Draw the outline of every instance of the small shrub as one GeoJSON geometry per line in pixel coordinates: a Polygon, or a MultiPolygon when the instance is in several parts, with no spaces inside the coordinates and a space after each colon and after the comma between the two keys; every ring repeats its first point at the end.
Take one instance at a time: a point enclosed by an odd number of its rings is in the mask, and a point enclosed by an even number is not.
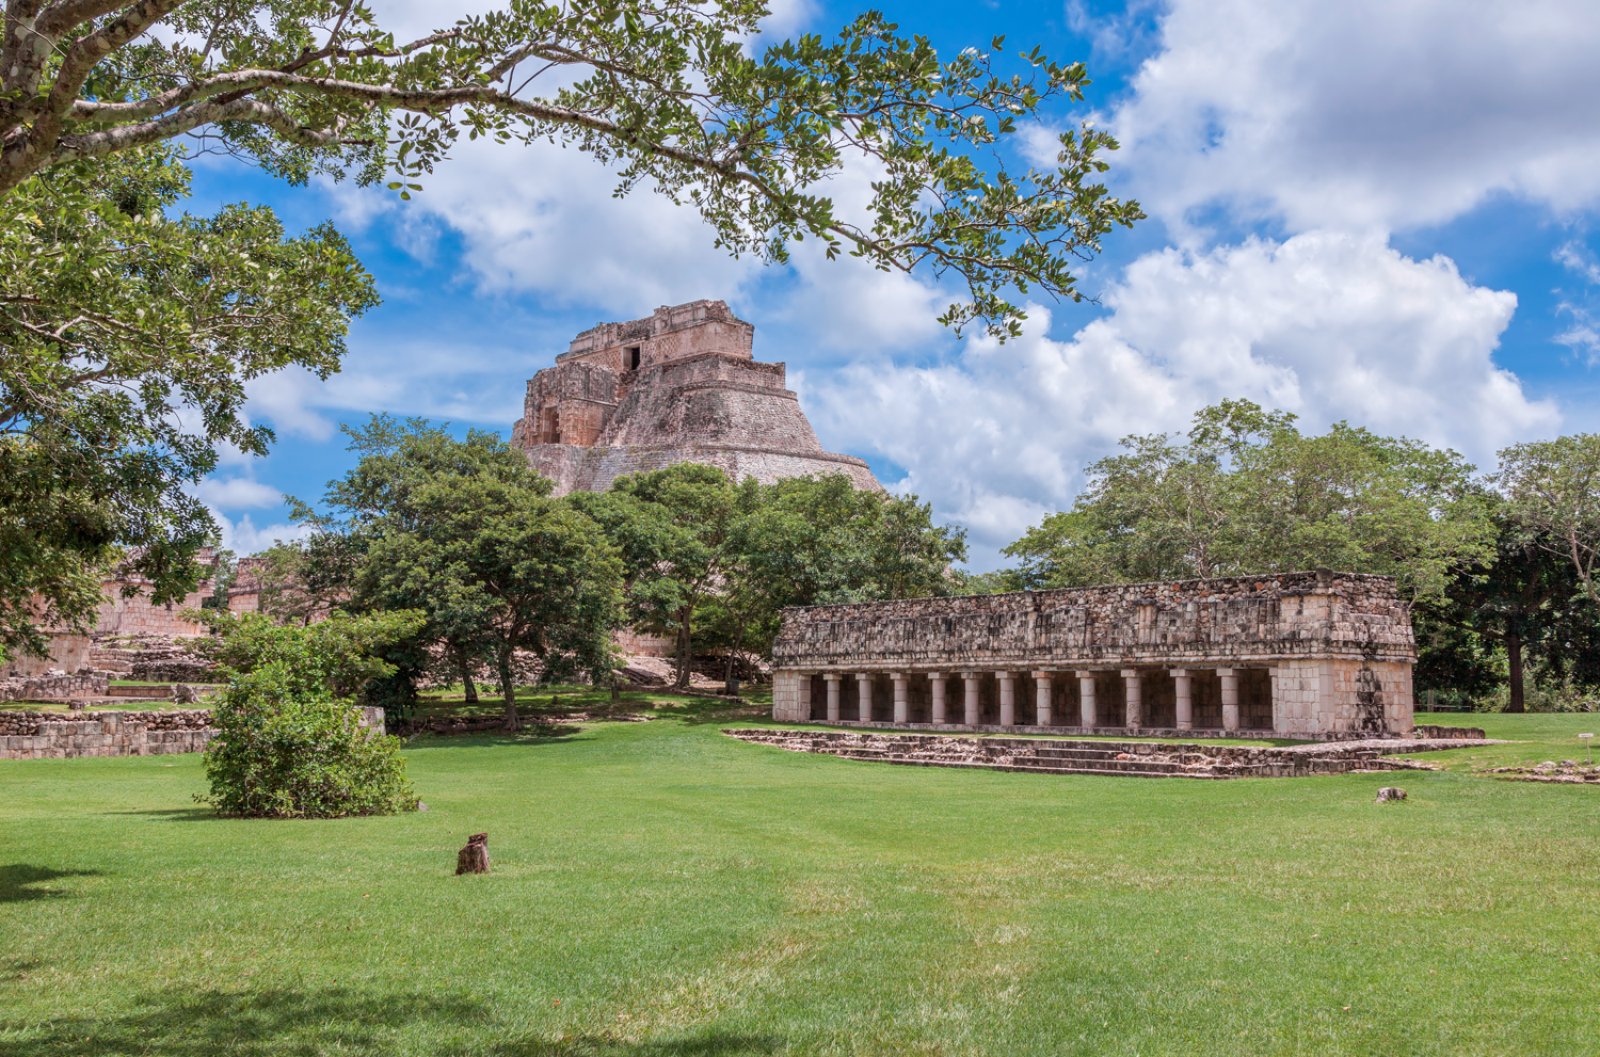
{"type": "Polygon", "coordinates": [[[415,809],[418,799],[405,777],[399,738],[377,734],[361,724],[357,709],[346,700],[295,693],[294,681],[283,662],[275,662],[236,678],[213,704],[213,725],[217,732],[206,754],[205,764],[211,790],[203,799],[224,815],[245,817],[322,818],[395,813],[415,809]]]}
{"type": "Polygon", "coordinates": [[[284,628],[259,617],[229,620],[217,649],[228,668],[231,682],[214,701],[212,722],[216,733],[205,755],[210,794],[199,798],[229,817],[322,818],[396,813],[417,808],[417,797],[405,777],[399,739],[375,733],[363,725],[351,698],[339,693],[367,678],[386,674],[387,665],[371,658],[369,651],[385,637],[367,635],[367,619],[338,616],[320,625],[284,628]]]}

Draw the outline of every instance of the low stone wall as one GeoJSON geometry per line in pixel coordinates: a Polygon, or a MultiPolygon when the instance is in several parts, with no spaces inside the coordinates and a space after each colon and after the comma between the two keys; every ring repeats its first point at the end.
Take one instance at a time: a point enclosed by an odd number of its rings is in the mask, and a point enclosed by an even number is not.
{"type": "Polygon", "coordinates": [[[73,674],[46,674],[0,679],[0,701],[21,701],[61,703],[92,697],[105,697],[108,693],[108,676],[103,672],[84,671],[73,674]]]}
{"type": "MultiPolygon", "coordinates": [[[[61,714],[24,711],[0,711],[0,759],[20,759],[155,755],[202,751],[215,733],[211,726],[211,711],[204,708],[154,711],[110,711],[61,714]]],[[[362,724],[380,734],[385,733],[385,718],[382,708],[361,708],[362,724]]]]}
{"type": "Polygon", "coordinates": [[[0,712],[0,758],[20,759],[170,754],[201,751],[213,735],[209,710],[175,710],[154,712],[88,712],[73,714],[26,712],[0,712]]]}

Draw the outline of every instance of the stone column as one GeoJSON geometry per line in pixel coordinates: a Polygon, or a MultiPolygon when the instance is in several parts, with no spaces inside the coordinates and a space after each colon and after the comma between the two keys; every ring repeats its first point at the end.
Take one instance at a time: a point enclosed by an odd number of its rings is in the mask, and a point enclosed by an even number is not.
{"type": "Polygon", "coordinates": [[[1184,669],[1173,669],[1170,673],[1174,681],[1176,726],[1179,730],[1193,730],[1192,681],[1189,671],[1184,669]]]}
{"type": "Polygon", "coordinates": [[[1141,676],[1137,669],[1125,669],[1120,672],[1124,680],[1125,694],[1125,726],[1130,729],[1138,729],[1142,724],[1141,676]]]}
{"type": "Polygon", "coordinates": [[[964,724],[970,726],[977,726],[980,715],[980,674],[973,672],[963,672],[962,675],[965,685],[964,712],[964,724]]]}
{"type": "Polygon", "coordinates": [[[893,673],[891,677],[893,684],[893,722],[897,724],[909,724],[909,679],[905,673],[893,673]]]}
{"type": "Polygon", "coordinates": [[[1052,673],[1037,671],[1032,673],[1036,685],[1035,706],[1035,721],[1038,726],[1051,726],[1053,721],[1052,708],[1052,673]]]}
{"type": "Polygon", "coordinates": [[[936,724],[943,724],[947,722],[946,711],[946,686],[947,676],[940,673],[934,673],[929,675],[931,695],[931,723],[936,724]]]}
{"type": "Polygon", "coordinates": [[[1079,671],[1075,673],[1079,683],[1080,699],[1080,727],[1093,728],[1099,726],[1095,690],[1095,673],[1091,671],[1079,671]]]}
{"type": "Polygon", "coordinates": [[[813,672],[801,672],[797,674],[796,697],[796,713],[806,721],[811,720],[811,704],[812,678],[813,672]]]}
{"type": "Polygon", "coordinates": [[[858,686],[859,721],[864,723],[872,721],[872,681],[873,677],[871,673],[858,673],[856,677],[858,686]]]}
{"type": "Polygon", "coordinates": [[[1217,669],[1221,685],[1221,695],[1223,727],[1225,731],[1238,731],[1240,724],[1240,713],[1237,670],[1232,668],[1217,669]]]}
{"type": "Polygon", "coordinates": [[[826,718],[829,723],[838,723],[841,718],[841,684],[842,676],[837,673],[826,673],[823,677],[825,681],[827,697],[826,702],[826,718]]]}
{"type": "Polygon", "coordinates": [[[1016,674],[1011,672],[996,672],[999,689],[1000,726],[1013,726],[1016,722],[1016,674]]]}
{"type": "MultiPolygon", "coordinates": [[[[1319,669],[1317,701],[1307,718],[1311,724],[1311,729],[1324,730],[1354,729],[1353,722],[1356,718],[1349,709],[1341,708],[1337,688],[1338,680],[1334,661],[1324,661],[1319,669]]],[[[1271,705],[1275,728],[1282,725],[1278,720],[1277,695],[1277,679],[1272,679],[1273,698],[1271,705]]]]}

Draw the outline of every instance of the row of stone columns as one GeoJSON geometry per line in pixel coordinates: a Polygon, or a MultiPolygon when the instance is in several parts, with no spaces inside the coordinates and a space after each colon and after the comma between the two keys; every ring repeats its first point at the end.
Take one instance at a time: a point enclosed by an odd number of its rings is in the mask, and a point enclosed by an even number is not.
{"type": "MultiPolygon", "coordinates": [[[[1222,729],[1235,732],[1241,726],[1237,669],[1217,669],[1221,686],[1222,729]]],[[[1193,729],[1192,679],[1188,669],[1172,669],[1168,672],[1174,680],[1177,730],[1193,729]]],[[[1141,669],[1123,669],[1125,716],[1123,726],[1131,729],[1143,726],[1141,669]]],[[[1074,673],[1079,682],[1079,727],[1090,728],[1100,726],[1095,689],[1095,671],[1078,670],[1074,673]]],[[[1055,672],[1035,671],[1035,723],[1039,726],[1054,726],[1052,691],[1055,672]]],[[[999,687],[999,726],[1017,726],[1016,672],[995,672],[999,687]]],[[[958,674],[964,683],[962,725],[975,726],[979,724],[981,671],[965,671],[958,674]]],[[[949,723],[946,685],[950,675],[930,672],[931,724],[942,725],[949,723]]],[[[893,723],[909,724],[909,673],[889,673],[893,684],[893,723]]],[[[841,722],[842,673],[825,673],[827,722],[841,722]]],[[[856,673],[859,722],[871,720],[873,673],[856,673]]]]}

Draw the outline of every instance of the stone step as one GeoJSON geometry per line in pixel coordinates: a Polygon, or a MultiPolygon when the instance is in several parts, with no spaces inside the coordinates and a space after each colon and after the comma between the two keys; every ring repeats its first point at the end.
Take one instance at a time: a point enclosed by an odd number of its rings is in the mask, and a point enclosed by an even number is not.
{"type": "Polygon", "coordinates": [[[1418,765],[1381,757],[1384,745],[1363,749],[1330,744],[1318,752],[1289,749],[1238,747],[1203,747],[1185,743],[1093,742],[1074,739],[1015,739],[975,736],[901,735],[871,732],[809,732],[744,730],[728,732],[735,737],[788,750],[830,755],[844,759],[905,765],[958,767],[1046,774],[1092,774],[1135,777],[1224,778],[1305,776],[1395,770],[1418,765]]]}
{"type": "Polygon", "coordinates": [[[1135,758],[1118,760],[1113,757],[1091,760],[1058,761],[1019,757],[998,757],[986,760],[950,755],[931,755],[923,753],[901,753],[883,749],[863,747],[838,747],[825,754],[866,762],[885,762],[907,764],[958,766],[1052,773],[1127,773],[1175,775],[1193,775],[1196,769],[1177,762],[1135,758]]]}
{"type": "MultiPolygon", "coordinates": [[[[935,759],[905,756],[875,756],[862,758],[843,753],[830,753],[840,758],[871,762],[883,762],[915,766],[931,766],[1041,774],[1114,776],[1128,777],[1218,779],[1232,776],[1176,767],[1165,768],[1147,767],[1107,767],[1033,764],[1023,761],[1009,763],[948,759],[935,759]]],[[[1135,761],[1116,761],[1121,764],[1135,761]]]]}

